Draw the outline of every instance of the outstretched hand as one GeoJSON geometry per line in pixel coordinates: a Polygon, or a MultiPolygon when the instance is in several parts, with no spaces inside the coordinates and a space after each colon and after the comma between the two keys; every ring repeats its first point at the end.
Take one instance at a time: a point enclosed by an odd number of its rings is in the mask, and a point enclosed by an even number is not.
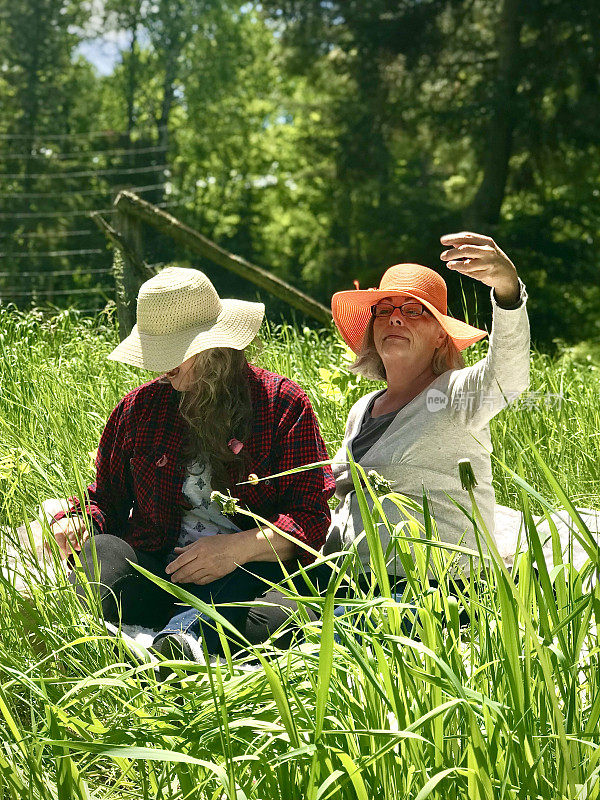
{"type": "Polygon", "coordinates": [[[448,268],[473,278],[494,289],[497,302],[508,305],[516,303],[519,298],[519,287],[517,271],[514,265],[507,255],[500,249],[493,239],[484,235],[471,232],[461,232],[442,236],[440,240],[442,244],[450,248],[442,252],[440,258],[445,261],[448,268]]]}

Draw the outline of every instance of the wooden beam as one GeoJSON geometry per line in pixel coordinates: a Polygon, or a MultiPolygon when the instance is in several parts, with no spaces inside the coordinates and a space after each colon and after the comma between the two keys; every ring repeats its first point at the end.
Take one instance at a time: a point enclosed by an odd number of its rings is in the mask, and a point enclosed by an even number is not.
{"type": "Polygon", "coordinates": [[[233,272],[250,281],[323,323],[329,323],[331,319],[331,311],[324,305],[270,273],[241,257],[231,253],[194,230],[163,210],[151,204],[129,191],[124,190],[120,192],[115,201],[115,206],[122,214],[132,216],[152,226],[177,241],[188,249],[199,254],[220,266],[233,272]]]}
{"type": "Polygon", "coordinates": [[[151,268],[144,260],[139,261],[135,252],[130,248],[120,232],[111,226],[106,219],[97,212],[91,212],[90,217],[110,241],[124,253],[130,260],[136,264],[136,269],[142,274],[147,273],[147,279],[156,274],[156,270],[151,268]]]}

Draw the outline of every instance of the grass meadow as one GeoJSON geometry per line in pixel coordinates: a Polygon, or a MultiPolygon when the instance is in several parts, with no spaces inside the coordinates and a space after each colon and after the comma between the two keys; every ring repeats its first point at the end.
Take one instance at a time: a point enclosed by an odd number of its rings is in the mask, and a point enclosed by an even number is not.
{"type": "MultiPolygon", "coordinates": [[[[209,666],[174,662],[172,679],[159,683],[150,664],[135,660],[123,638],[110,636],[99,616],[82,610],[64,579],[30,578],[27,598],[5,577],[0,581],[0,800],[117,800],[149,798],[160,800],[296,800],[424,798],[483,800],[534,798],[585,800],[600,797],[600,709],[599,590],[591,579],[600,567],[599,549],[572,506],[600,507],[600,368],[579,348],[555,358],[533,353],[530,395],[493,420],[494,480],[498,502],[525,511],[530,550],[509,570],[496,558],[481,562],[466,589],[447,579],[434,589],[427,574],[443,579],[453,554],[434,546],[415,546],[403,597],[362,592],[341,617],[333,617],[335,582],[357,579],[357,568],[351,553],[338,569],[324,598],[307,590],[298,607],[306,641],[283,653],[268,644],[244,656],[226,657],[209,666]],[[569,511],[590,558],[579,572],[570,564],[546,568],[532,516],[549,507],[569,511]],[[309,624],[302,611],[307,606],[321,609],[321,622],[309,624]]],[[[0,308],[0,522],[3,554],[15,530],[45,498],[79,493],[92,477],[91,456],[109,411],[128,390],[147,379],[144,374],[104,358],[118,340],[110,313],[91,320],[66,311],[51,317],[0,308]]],[[[255,362],[295,379],[309,392],[331,455],[340,443],[347,413],[354,400],[374,386],[347,372],[347,352],[331,332],[270,325],[255,362]]],[[[409,538],[436,539],[430,525],[421,530],[411,522],[396,543],[407,555],[409,538]]],[[[383,560],[370,518],[364,519],[376,575],[383,560]]],[[[470,361],[485,353],[485,342],[471,350],[470,361]]],[[[465,490],[464,507],[478,519],[465,490]]]]}

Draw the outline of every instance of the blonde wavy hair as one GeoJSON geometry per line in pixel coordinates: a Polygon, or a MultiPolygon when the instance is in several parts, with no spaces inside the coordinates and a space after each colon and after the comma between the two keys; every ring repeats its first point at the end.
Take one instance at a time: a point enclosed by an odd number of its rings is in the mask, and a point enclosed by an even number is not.
{"type": "MultiPolygon", "coordinates": [[[[349,367],[350,371],[372,380],[386,380],[386,374],[383,362],[375,347],[373,330],[375,318],[371,317],[367,326],[363,339],[362,345],[356,359],[349,367]]],[[[463,356],[447,333],[444,343],[435,350],[432,360],[432,368],[435,375],[439,375],[450,369],[461,369],[466,365],[463,356]]]]}
{"type": "Polygon", "coordinates": [[[182,393],[179,409],[187,424],[187,433],[182,454],[182,462],[188,464],[200,459],[208,462],[211,468],[213,489],[221,491],[231,487],[230,467],[239,480],[246,473],[247,455],[244,449],[235,455],[227,443],[234,438],[244,443],[250,435],[253,415],[250,391],[247,373],[248,362],[244,351],[223,347],[207,349],[197,355],[193,367],[193,380],[189,388],[182,393]]]}

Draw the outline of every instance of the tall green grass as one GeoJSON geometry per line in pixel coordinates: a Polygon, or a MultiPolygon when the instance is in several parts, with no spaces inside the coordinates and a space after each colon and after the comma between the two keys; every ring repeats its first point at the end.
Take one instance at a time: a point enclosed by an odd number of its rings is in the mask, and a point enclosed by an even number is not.
{"type": "MultiPolygon", "coordinates": [[[[0,583],[0,798],[71,798],[258,799],[393,798],[600,798],[598,590],[588,581],[600,565],[593,538],[577,518],[579,535],[591,555],[581,572],[561,564],[547,570],[532,514],[543,512],[544,501],[557,508],[600,505],[598,438],[600,415],[598,371],[565,357],[555,361],[535,352],[532,362],[532,390],[563,394],[562,404],[508,409],[492,422],[495,453],[494,478],[498,501],[525,510],[530,550],[508,571],[497,558],[475,559],[470,580],[461,583],[452,553],[438,546],[430,522],[420,529],[415,520],[395,532],[395,543],[407,565],[408,581],[401,597],[384,590],[357,592],[340,617],[334,617],[334,582],[357,581],[359,568],[351,553],[334,572],[329,591],[321,597],[306,589],[299,598],[298,624],[304,628],[304,642],[282,653],[268,644],[241,657],[228,655],[212,666],[172,662],[172,679],[158,683],[152,665],[135,661],[123,639],[109,635],[98,615],[83,612],[65,580],[30,579],[30,598],[23,598],[6,577],[0,583]],[[302,611],[309,606],[322,612],[319,623],[308,623],[302,611]]],[[[49,320],[0,309],[0,523],[10,534],[45,498],[79,492],[92,476],[91,456],[110,408],[146,376],[104,358],[117,341],[111,317],[85,320],[65,311],[49,320]]],[[[298,330],[284,325],[268,330],[256,362],[295,379],[309,392],[331,454],[338,447],[350,405],[373,386],[346,372],[345,351],[329,331],[298,330]]],[[[384,560],[370,515],[365,520],[376,575],[384,560]]],[[[465,490],[464,512],[473,516],[483,545],[487,535],[465,490]]],[[[226,642],[229,629],[216,610],[211,612],[226,642]]]]}

